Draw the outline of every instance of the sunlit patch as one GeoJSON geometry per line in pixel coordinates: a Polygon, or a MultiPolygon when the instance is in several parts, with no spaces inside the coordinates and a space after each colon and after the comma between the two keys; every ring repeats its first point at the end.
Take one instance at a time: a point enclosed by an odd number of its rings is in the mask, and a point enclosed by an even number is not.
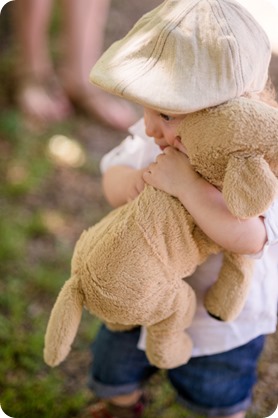
{"type": "Polygon", "coordinates": [[[63,135],[56,135],[49,139],[48,150],[50,156],[56,163],[65,165],[76,168],[81,166],[85,163],[86,159],[85,154],[78,142],[63,135]]]}
{"type": "Polygon", "coordinates": [[[58,234],[62,232],[67,228],[67,224],[65,219],[59,212],[52,210],[46,210],[42,212],[42,221],[44,225],[47,229],[50,232],[54,234],[58,234]]]}
{"type": "Polygon", "coordinates": [[[11,162],[7,170],[6,175],[7,180],[10,184],[17,185],[24,183],[28,175],[28,172],[26,168],[22,163],[18,161],[13,161],[15,162],[11,162]]]}
{"type": "Polygon", "coordinates": [[[59,211],[51,209],[45,209],[40,212],[40,217],[42,224],[46,230],[46,231],[50,233],[56,237],[60,240],[70,242],[76,241],[76,237],[80,235],[80,231],[84,229],[82,222],[79,223],[76,217],[72,217],[59,211]]]}

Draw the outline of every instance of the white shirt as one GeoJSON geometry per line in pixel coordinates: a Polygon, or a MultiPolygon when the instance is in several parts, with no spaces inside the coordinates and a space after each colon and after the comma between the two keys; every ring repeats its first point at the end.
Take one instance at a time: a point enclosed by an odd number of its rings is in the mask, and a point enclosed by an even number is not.
{"type": "MultiPolygon", "coordinates": [[[[218,276],[222,260],[222,254],[210,256],[206,262],[197,268],[193,275],[187,280],[194,290],[197,297],[197,310],[191,326],[187,331],[193,340],[193,351],[192,356],[208,355],[226,351],[244,344],[260,335],[272,333],[276,331],[278,293],[278,198],[264,215],[268,238],[267,244],[261,254],[255,260],[255,265],[251,288],[245,306],[237,319],[229,323],[215,320],[208,315],[203,304],[203,298],[206,291],[218,276]]],[[[121,144],[105,155],[101,161],[101,171],[105,172],[109,167],[117,165],[127,165],[137,169],[143,168],[153,161],[161,151],[152,138],[146,136],[142,119],[130,128],[130,134],[121,144]]],[[[143,327],[138,347],[144,350],[145,344],[145,331],[143,327]]]]}

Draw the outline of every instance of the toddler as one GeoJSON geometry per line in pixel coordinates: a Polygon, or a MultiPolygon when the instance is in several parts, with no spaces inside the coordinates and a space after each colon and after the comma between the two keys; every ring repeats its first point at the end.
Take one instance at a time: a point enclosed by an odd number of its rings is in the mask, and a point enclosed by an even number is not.
{"type": "MultiPolygon", "coordinates": [[[[177,127],[187,113],[217,105],[239,96],[253,97],[258,100],[266,99],[266,84],[271,53],[268,40],[263,30],[250,14],[236,0],[166,0],[158,7],[142,17],[126,36],[114,44],[104,53],[91,72],[91,80],[104,90],[143,105],[145,118],[130,128],[130,135],[116,148],[103,157],[101,164],[104,193],[112,206],[117,207],[135,198],[147,183],[178,198],[194,218],[199,227],[213,240],[228,250],[256,257],[254,275],[248,299],[239,317],[231,323],[224,323],[210,317],[203,307],[204,295],[217,276],[221,265],[221,255],[212,256],[187,280],[197,294],[197,309],[192,325],[188,330],[194,345],[192,356],[187,364],[167,371],[169,379],[176,391],[178,400],[194,413],[210,417],[244,418],[252,400],[252,389],[256,381],[256,366],[264,344],[264,335],[274,332],[276,328],[278,285],[277,272],[278,228],[278,198],[266,213],[257,218],[238,220],[228,211],[220,192],[193,171],[177,133],[177,127]]],[[[94,418],[129,418],[142,416],[144,401],[143,383],[157,370],[147,360],[144,350],[144,329],[136,328],[128,332],[113,332],[102,326],[93,344],[93,357],[90,385],[95,394],[104,401],[95,405],[90,412],[94,418]]]]}

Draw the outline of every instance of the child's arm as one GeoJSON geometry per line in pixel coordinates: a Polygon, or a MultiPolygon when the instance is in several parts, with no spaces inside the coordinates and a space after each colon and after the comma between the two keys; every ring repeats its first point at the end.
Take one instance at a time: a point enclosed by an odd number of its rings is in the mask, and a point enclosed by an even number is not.
{"type": "Polygon", "coordinates": [[[143,167],[147,167],[152,160],[153,162],[160,151],[159,147],[155,144],[154,140],[146,136],[145,131],[145,127],[143,118],[130,128],[130,134],[116,147],[104,155],[100,163],[100,168],[103,175],[103,189],[105,196],[110,204],[114,207],[120,206],[131,200],[135,199],[144,188],[145,184],[142,176],[144,171],[143,167]]]}
{"type": "Polygon", "coordinates": [[[123,165],[111,166],[104,174],[102,180],[104,193],[106,198],[111,205],[111,206],[116,207],[120,206],[126,203],[131,200],[135,199],[144,188],[145,183],[142,176],[145,169],[135,169],[131,167],[123,165]]]}
{"type": "Polygon", "coordinates": [[[177,197],[194,218],[198,226],[214,241],[227,250],[243,254],[255,254],[261,251],[267,240],[267,236],[265,226],[262,218],[253,218],[245,220],[238,219],[231,214],[227,208],[222,195],[220,191],[206,181],[193,170],[186,155],[179,151],[171,147],[167,147],[162,154],[158,156],[156,162],[150,165],[143,175],[144,180],[149,184],[170,194],[177,197]]]}

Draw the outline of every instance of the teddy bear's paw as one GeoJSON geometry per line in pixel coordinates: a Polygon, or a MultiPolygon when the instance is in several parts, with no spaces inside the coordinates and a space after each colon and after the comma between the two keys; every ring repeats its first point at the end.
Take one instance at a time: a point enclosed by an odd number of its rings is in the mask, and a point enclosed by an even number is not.
{"type": "Polygon", "coordinates": [[[209,316],[219,321],[225,321],[225,322],[230,320],[230,313],[220,302],[218,298],[216,298],[213,292],[209,290],[206,295],[204,303],[204,305],[209,316]]]}
{"type": "Polygon", "coordinates": [[[242,309],[242,304],[231,301],[227,301],[226,299],[226,303],[222,303],[225,299],[223,297],[223,301],[216,296],[210,288],[205,297],[204,305],[206,309],[209,316],[219,321],[231,322],[237,318],[240,313],[242,309]]]}
{"type": "Polygon", "coordinates": [[[217,320],[220,321],[224,321],[224,319],[223,319],[219,316],[212,313],[208,311],[207,312],[211,318],[212,316],[212,318],[217,320]]]}

